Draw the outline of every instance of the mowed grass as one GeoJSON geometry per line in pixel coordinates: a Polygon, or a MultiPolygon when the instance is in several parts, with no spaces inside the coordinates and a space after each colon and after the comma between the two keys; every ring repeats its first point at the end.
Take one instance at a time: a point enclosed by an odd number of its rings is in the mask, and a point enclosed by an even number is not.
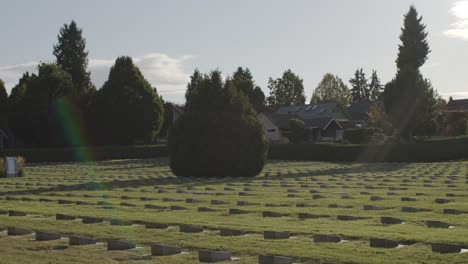
{"type": "Polygon", "coordinates": [[[257,178],[177,179],[170,171],[165,159],[121,160],[86,163],[29,164],[26,178],[0,179],[0,210],[14,210],[27,212],[29,216],[15,217],[0,213],[0,229],[13,226],[61,233],[64,239],[48,242],[34,241],[34,235],[10,237],[0,232],[0,263],[197,263],[199,249],[225,250],[233,253],[236,263],[256,263],[259,255],[266,254],[288,256],[301,263],[468,263],[468,254],[441,254],[431,252],[430,242],[460,243],[468,249],[468,223],[466,214],[455,215],[442,213],[444,209],[456,209],[468,212],[468,197],[466,179],[468,172],[468,162],[359,164],[315,162],[271,161],[257,178]],[[185,253],[168,257],[155,257],[150,255],[150,246],[156,243],[164,243],[182,246],[185,253]],[[121,251],[106,251],[105,242],[109,239],[128,239],[138,244],[136,249],[121,251]],[[87,246],[56,247],[68,243],[67,235],[82,235],[98,239],[102,244],[87,246]],[[54,220],[57,213],[80,217],[85,216],[102,217],[107,221],[97,224],[83,224],[80,220],[66,221],[54,220]],[[397,239],[404,247],[387,249],[369,247],[369,238],[397,239]],[[337,234],[347,241],[340,243],[314,243],[312,237],[317,234],[337,234]],[[292,235],[290,239],[270,240],[263,238],[263,231],[287,231],[292,235]],[[179,231],[179,224],[203,225],[205,233],[184,233],[179,231]],[[218,234],[221,227],[246,231],[246,236],[223,237],[218,234]],[[404,224],[384,225],[379,222],[382,215],[404,219],[404,224]],[[453,228],[428,228],[425,223],[429,220],[448,222],[453,228]],[[168,229],[144,229],[145,222],[170,224],[168,229]],[[130,221],[133,226],[115,226],[108,222],[113,219],[130,221]],[[356,216],[364,219],[352,221],[337,221],[337,215],[356,216]],[[426,212],[410,213],[402,212],[402,207],[424,208],[426,212]],[[317,219],[299,219],[300,212],[324,216],[317,219]],[[264,211],[283,213],[284,217],[262,217],[264,211]],[[231,208],[246,210],[246,214],[234,215],[228,213],[231,208]],[[363,205],[373,205],[382,210],[363,210],[363,205]],[[198,212],[199,206],[217,210],[213,212],[198,212]],[[167,209],[146,209],[145,205],[163,206],[167,209]],[[181,206],[186,210],[171,210],[169,206],[181,206]],[[211,204],[212,200],[224,201],[223,205],[211,204]],[[438,198],[446,199],[448,203],[435,203],[438,198]],[[58,200],[70,201],[74,204],[59,204],[58,200]],[[382,200],[372,201],[371,196],[379,196],[382,200]],[[90,205],[75,205],[78,200],[90,205]],[[186,199],[196,199],[195,203],[189,203],[186,199]],[[241,206],[237,202],[246,202],[250,204],[241,206]],[[314,199],[312,195],[320,195],[321,199],[314,199]],[[304,203],[308,207],[296,207],[304,203]],[[412,198],[403,202],[402,198],[412,198]],[[135,205],[130,207],[120,203],[135,205]]]}

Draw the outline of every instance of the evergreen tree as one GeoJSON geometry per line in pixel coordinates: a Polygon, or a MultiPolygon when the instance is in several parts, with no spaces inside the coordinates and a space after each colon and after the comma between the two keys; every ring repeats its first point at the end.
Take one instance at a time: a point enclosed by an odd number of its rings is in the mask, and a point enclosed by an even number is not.
{"type": "Polygon", "coordinates": [[[262,169],[266,161],[267,144],[263,127],[247,96],[242,92],[240,87],[236,87],[236,82],[224,83],[220,72],[216,70],[208,74],[194,74],[189,86],[191,90],[183,113],[173,126],[169,135],[169,148],[170,166],[174,174],[180,177],[252,177],[258,174],[262,169]]]}
{"type": "Polygon", "coordinates": [[[56,62],[67,72],[71,75],[75,90],[77,99],[82,101],[86,100],[86,97],[91,90],[95,89],[90,80],[90,74],[87,70],[88,62],[88,51],[86,51],[86,41],[82,35],[82,29],[79,28],[74,20],[69,24],[65,24],[60,30],[58,37],[58,43],[53,48],[53,53],[56,58],[56,62]]]}
{"type": "Polygon", "coordinates": [[[268,82],[268,87],[270,91],[270,96],[266,99],[270,105],[279,106],[304,105],[306,100],[304,92],[303,81],[300,77],[288,69],[283,74],[281,78],[274,79],[270,78],[268,82]]]}
{"type": "Polygon", "coordinates": [[[173,104],[170,102],[165,102],[161,96],[161,100],[163,104],[164,112],[164,116],[160,131],[159,136],[164,137],[166,137],[168,134],[170,128],[172,127],[174,115],[173,117],[173,104]]]}
{"type": "Polygon", "coordinates": [[[383,92],[383,86],[381,85],[379,77],[377,76],[377,72],[374,70],[372,70],[372,74],[369,86],[370,97],[370,101],[374,102],[380,100],[382,92],[383,92]]]}
{"type": "Polygon", "coordinates": [[[348,81],[352,84],[351,92],[353,100],[353,102],[366,102],[370,100],[370,95],[369,86],[367,83],[367,78],[366,78],[362,68],[356,70],[354,78],[352,78],[348,81]]]}
{"type": "Polygon", "coordinates": [[[232,85],[237,88],[246,95],[249,99],[254,108],[257,112],[261,112],[263,110],[265,102],[265,96],[263,92],[259,86],[257,86],[253,80],[253,77],[249,69],[250,68],[243,69],[242,67],[238,67],[238,69],[234,72],[232,77],[226,80],[227,85],[230,85],[231,81],[233,83],[232,85]]]}
{"type": "Polygon", "coordinates": [[[13,87],[8,98],[8,109],[9,107],[8,124],[9,128],[13,131],[16,136],[14,145],[16,145],[22,141],[18,138],[23,131],[27,131],[27,122],[26,124],[23,116],[29,109],[30,105],[24,104],[23,102],[27,89],[31,82],[36,76],[34,75],[30,75],[27,71],[19,80],[18,84],[13,87]]]}
{"type": "Polygon", "coordinates": [[[422,76],[419,69],[425,62],[430,51],[426,38],[425,25],[421,23],[423,17],[419,17],[415,8],[412,5],[404,18],[404,25],[400,38],[399,53],[396,62],[398,71],[395,78],[385,86],[383,97],[385,108],[393,125],[398,132],[402,140],[406,142],[411,141],[414,133],[427,135],[435,131],[434,126],[436,115],[437,94],[432,87],[429,81],[422,76]]]}
{"type": "Polygon", "coordinates": [[[6,126],[8,117],[8,95],[6,91],[6,89],[4,85],[4,83],[0,78],[0,128],[6,126]]]}
{"type": "Polygon", "coordinates": [[[30,72],[27,72],[23,74],[23,76],[19,79],[19,83],[12,88],[9,98],[9,104],[12,105],[19,103],[23,98],[26,92],[27,87],[29,82],[31,81],[32,77],[29,73],[30,72]]]}
{"type": "Polygon", "coordinates": [[[59,106],[61,101],[65,100],[73,94],[73,87],[70,75],[62,69],[60,65],[43,63],[38,66],[38,75],[24,75],[20,82],[12,92],[10,98],[12,98],[12,114],[10,118],[10,124],[14,134],[22,140],[27,146],[34,147],[61,147],[66,146],[64,126],[64,120],[62,120],[60,114],[67,109],[61,109],[59,106]]]}
{"type": "Polygon", "coordinates": [[[186,102],[189,101],[192,94],[195,89],[200,83],[203,80],[202,75],[198,69],[195,69],[195,70],[191,77],[190,76],[190,81],[187,85],[187,89],[185,95],[186,102]]]}
{"type": "Polygon", "coordinates": [[[163,119],[163,104],[159,96],[135,65],[130,57],[119,57],[111,68],[108,79],[96,95],[96,109],[97,123],[95,123],[95,133],[99,135],[99,143],[104,144],[118,144],[153,143],[160,129],[163,119]]]}
{"type": "Polygon", "coordinates": [[[352,100],[352,96],[348,88],[344,82],[339,77],[327,72],[323,78],[314,91],[312,95],[310,103],[313,104],[332,103],[336,103],[342,107],[346,111],[352,100]]]}

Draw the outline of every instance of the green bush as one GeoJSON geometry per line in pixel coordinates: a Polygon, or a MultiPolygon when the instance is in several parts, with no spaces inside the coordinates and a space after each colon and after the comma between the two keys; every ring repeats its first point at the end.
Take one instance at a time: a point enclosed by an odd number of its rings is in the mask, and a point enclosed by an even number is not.
{"type": "Polygon", "coordinates": [[[301,119],[293,118],[289,120],[290,130],[291,130],[289,134],[287,136],[292,143],[297,143],[307,141],[307,139],[309,135],[307,128],[306,128],[304,123],[301,119]]]}
{"type": "Polygon", "coordinates": [[[170,166],[174,174],[181,177],[252,177],[261,172],[266,161],[267,143],[262,125],[258,119],[257,114],[250,103],[248,98],[234,86],[234,82],[228,82],[232,85],[225,86],[222,80],[220,72],[215,71],[208,75],[198,76],[196,81],[192,75],[192,83],[185,110],[173,126],[169,134],[169,150],[170,166]]]}
{"type": "Polygon", "coordinates": [[[382,129],[378,128],[362,128],[358,129],[349,129],[345,130],[344,135],[344,139],[353,144],[363,144],[376,143],[383,140],[384,137],[382,129]]]}

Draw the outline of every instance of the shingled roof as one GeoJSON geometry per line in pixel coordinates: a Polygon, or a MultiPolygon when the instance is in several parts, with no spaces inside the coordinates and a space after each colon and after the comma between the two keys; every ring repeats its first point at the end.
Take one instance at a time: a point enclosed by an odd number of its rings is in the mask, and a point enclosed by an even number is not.
{"type": "Polygon", "coordinates": [[[446,110],[449,111],[462,111],[467,112],[468,110],[468,99],[460,99],[456,100],[450,99],[448,103],[447,102],[446,110]]]}
{"type": "Polygon", "coordinates": [[[264,115],[265,116],[279,128],[283,130],[288,130],[290,129],[289,120],[294,118],[299,119],[303,121],[306,127],[311,128],[317,128],[326,129],[330,123],[334,121],[335,122],[341,127],[341,125],[331,116],[315,118],[308,119],[304,119],[298,116],[285,114],[269,113],[263,113],[264,115]]]}
{"type": "Polygon", "coordinates": [[[320,118],[333,116],[334,110],[339,106],[335,103],[327,103],[325,104],[312,104],[300,106],[284,106],[279,108],[275,113],[285,115],[292,115],[300,117],[304,119],[320,118]]]}
{"type": "Polygon", "coordinates": [[[369,113],[373,102],[355,102],[357,103],[352,103],[349,108],[349,113],[351,117],[352,120],[366,120],[368,117],[368,113],[369,113]]]}

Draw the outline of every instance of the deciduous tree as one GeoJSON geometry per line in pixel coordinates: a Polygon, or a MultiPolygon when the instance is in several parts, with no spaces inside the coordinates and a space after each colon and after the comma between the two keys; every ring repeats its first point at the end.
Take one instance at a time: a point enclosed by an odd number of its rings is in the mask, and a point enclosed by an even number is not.
{"type": "Polygon", "coordinates": [[[352,100],[352,96],[348,88],[340,78],[328,72],[323,78],[314,91],[312,95],[310,103],[312,104],[331,103],[336,103],[342,107],[343,109],[347,109],[350,104],[352,100]]]}
{"type": "Polygon", "coordinates": [[[266,99],[270,105],[279,106],[304,105],[306,100],[304,92],[303,80],[289,69],[283,73],[282,77],[277,79],[269,78],[268,87],[270,91],[270,96],[266,99]]]}

